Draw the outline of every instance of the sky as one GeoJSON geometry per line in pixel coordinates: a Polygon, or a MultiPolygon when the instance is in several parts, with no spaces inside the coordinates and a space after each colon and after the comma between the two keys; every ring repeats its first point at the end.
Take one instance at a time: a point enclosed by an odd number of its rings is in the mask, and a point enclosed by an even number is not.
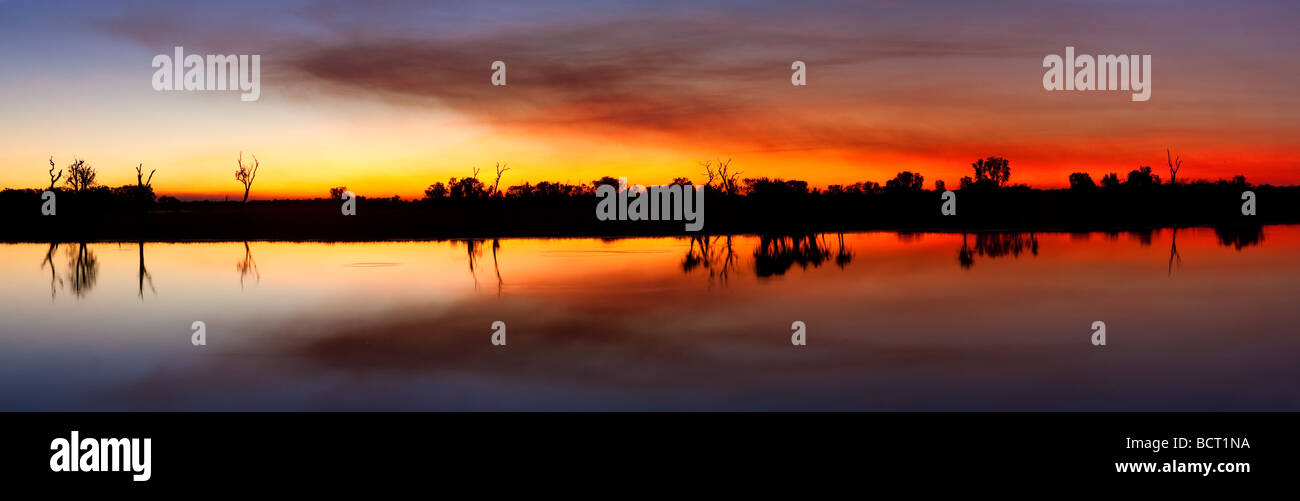
{"type": "Polygon", "coordinates": [[[154,191],[187,199],[243,196],[233,175],[238,155],[256,155],[261,164],[251,198],[324,197],[332,186],[346,186],[360,195],[418,197],[430,183],[473,174],[490,183],[496,162],[507,164],[502,186],[546,180],[584,184],[604,176],[627,177],[632,184],[662,184],[680,176],[703,182],[702,161],[726,159],[745,177],[797,178],[816,186],[886,180],[905,169],[954,186],[977,158],[996,155],[1010,160],[1012,182],[1041,187],[1063,187],[1070,172],[1123,173],[1145,164],[1164,175],[1167,147],[1184,161],[1179,179],[1216,179],[1242,174],[1254,183],[1300,184],[1300,97],[1296,97],[1299,4],[1293,1],[737,2],[430,2],[404,1],[49,2],[0,0],[0,187],[45,187],[50,156],[62,168],[78,157],[92,163],[104,185],[134,184],[136,164],[155,171],[154,191]],[[152,59],[180,45],[189,54],[260,54],[261,98],[242,103],[237,92],[171,92],[152,89],[152,59]],[[1043,88],[1043,57],[1063,54],[1067,45],[1081,54],[1150,54],[1153,72],[1151,100],[1133,103],[1130,91],[1049,92],[1043,88]],[[791,86],[792,61],[807,64],[807,86],[791,86]],[[507,63],[507,86],[492,86],[492,61],[507,63]]]}

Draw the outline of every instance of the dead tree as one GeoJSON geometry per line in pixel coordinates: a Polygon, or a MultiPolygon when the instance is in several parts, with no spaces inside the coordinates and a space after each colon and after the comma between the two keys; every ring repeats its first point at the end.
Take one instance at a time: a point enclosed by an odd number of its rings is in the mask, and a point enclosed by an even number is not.
{"type": "Polygon", "coordinates": [[[1181,158],[1171,158],[1171,154],[1169,149],[1167,149],[1167,159],[1170,175],[1170,184],[1176,184],[1176,175],[1181,167],[1181,158]]]}
{"type": "Polygon", "coordinates": [[[56,167],[52,155],[49,160],[50,167],[49,171],[50,181],[50,185],[48,190],[52,191],[55,187],[58,180],[62,177],[63,173],[61,168],[57,174],[54,171],[56,167]]]}
{"type": "Polygon", "coordinates": [[[734,195],[740,192],[740,182],[737,181],[741,173],[739,169],[734,172],[729,172],[731,169],[731,159],[726,160],[718,160],[718,184],[724,195],[734,195]]]}
{"type": "Polygon", "coordinates": [[[712,161],[705,161],[699,163],[704,167],[707,178],[705,186],[712,186],[716,178],[716,173],[712,167],[712,161]]]}
{"type": "Polygon", "coordinates": [[[260,163],[254,154],[252,165],[245,165],[242,160],[242,152],[240,152],[238,163],[238,168],[235,174],[235,179],[243,184],[244,190],[243,203],[246,203],[260,163]]]}
{"type": "Polygon", "coordinates": [[[509,170],[509,168],[499,162],[498,161],[495,168],[496,170],[496,179],[493,186],[492,190],[494,196],[500,197],[499,187],[499,183],[504,172],[509,170]]]}
{"type": "Polygon", "coordinates": [[[80,159],[75,159],[73,163],[68,166],[67,173],[66,183],[70,185],[74,191],[80,191],[88,188],[95,183],[96,171],[87,161],[80,159]]]}
{"type": "Polygon", "coordinates": [[[142,163],[136,167],[137,179],[137,185],[140,187],[150,186],[152,177],[156,171],[156,169],[152,169],[147,179],[148,180],[144,179],[142,169],[142,163]]]}

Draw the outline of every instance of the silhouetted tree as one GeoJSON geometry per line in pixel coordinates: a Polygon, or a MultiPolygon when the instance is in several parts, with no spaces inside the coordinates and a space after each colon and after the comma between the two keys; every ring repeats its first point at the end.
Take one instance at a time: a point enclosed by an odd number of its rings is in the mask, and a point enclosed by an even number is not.
{"type": "Polygon", "coordinates": [[[497,197],[501,197],[502,193],[498,189],[501,178],[505,171],[510,170],[503,164],[497,162],[495,167],[496,173],[496,177],[491,190],[491,196],[497,197]]]}
{"type": "Polygon", "coordinates": [[[708,161],[702,162],[709,180],[706,185],[711,187],[716,179],[717,185],[714,189],[723,194],[729,196],[740,194],[741,189],[739,177],[743,172],[730,170],[731,158],[724,161],[718,160],[716,166],[711,162],[708,161]]]}
{"type": "Polygon", "coordinates": [[[1160,184],[1160,179],[1157,175],[1153,175],[1151,167],[1147,166],[1141,166],[1137,169],[1129,172],[1126,184],[1135,187],[1146,187],[1160,184]]]}
{"type": "Polygon", "coordinates": [[[1169,177],[1170,184],[1177,184],[1176,177],[1177,173],[1181,168],[1181,158],[1171,159],[1171,153],[1169,149],[1167,149],[1167,160],[1170,174],[1169,177]]]}
{"type": "Polygon", "coordinates": [[[1069,175],[1069,182],[1071,190],[1082,191],[1091,191],[1096,189],[1097,187],[1089,174],[1084,172],[1076,172],[1069,175]]]}
{"type": "Polygon", "coordinates": [[[142,188],[144,187],[151,186],[151,181],[152,177],[156,171],[156,169],[152,169],[146,181],[143,176],[142,163],[137,165],[136,169],[137,177],[137,186],[142,188]]]}
{"type": "Polygon", "coordinates": [[[946,183],[942,180],[936,180],[934,184],[935,190],[940,192],[947,191],[946,187],[946,183]]]}
{"type": "Polygon", "coordinates": [[[1110,189],[1118,187],[1121,183],[1116,173],[1109,173],[1102,177],[1101,187],[1105,188],[1110,189]]]}
{"type": "Polygon", "coordinates": [[[904,171],[899,173],[892,179],[886,182],[885,187],[885,191],[894,191],[917,192],[922,190],[924,178],[920,173],[913,173],[909,171],[904,171]]]}
{"type": "Polygon", "coordinates": [[[260,163],[253,154],[253,165],[245,165],[242,160],[242,153],[241,151],[237,162],[238,168],[235,174],[235,179],[243,185],[244,190],[243,203],[246,203],[248,198],[251,187],[255,179],[260,163]]]}
{"type": "Polygon", "coordinates": [[[426,199],[438,199],[447,197],[448,193],[447,187],[441,182],[436,182],[428,187],[424,192],[426,199]]]}
{"type": "Polygon", "coordinates": [[[68,166],[66,183],[75,191],[81,191],[87,189],[95,183],[96,171],[89,163],[82,159],[74,159],[74,162],[68,166]]]}
{"type": "Polygon", "coordinates": [[[50,184],[48,188],[50,191],[54,190],[57,182],[63,175],[63,171],[61,168],[57,174],[54,171],[56,167],[52,155],[49,160],[50,169],[49,170],[50,184]]]}
{"type": "Polygon", "coordinates": [[[600,186],[605,185],[612,186],[615,190],[619,190],[619,180],[615,178],[608,176],[604,176],[597,180],[592,181],[591,184],[593,189],[598,189],[600,186]]]}
{"type": "Polygon", "coordinates": [[[972,164],[975,174],[975,182],[980,183],[987,183],[995,188],[1001,187],[1009,180],[1010,176],[1009,161],[1004,158],[993,156],[978,160],[972,164]]]}
{"type": "Polygon", "coordinates": [[[468,177],[459,179],[452,177],[450,181],[448,189],[450,198],[455,199],[477,199],[486,198],[488,193],[482,182],[475,177],[468,177]]]}
{"type": "Polygon", "coordinates": [[[340,199],[347,190],[347,186],[337,186],[329,189],[329,194],[331,199],[340,199]]]}

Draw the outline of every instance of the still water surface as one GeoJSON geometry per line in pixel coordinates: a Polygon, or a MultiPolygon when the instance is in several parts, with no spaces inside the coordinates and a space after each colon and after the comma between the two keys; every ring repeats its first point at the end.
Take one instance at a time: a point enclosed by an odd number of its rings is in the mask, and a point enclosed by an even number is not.
{"type": "Polygon", "coordinates": [[[18,410],[1300,410],[1300,226],[1272,226],[1242,232],[1199,228],[1137,233],[900,234],[876,233],[759,237],[560,239],[353,243],[260,242],[33,244],[0,244],[4,284],[0,296],[0,409],[18,410]],[[491,346],[492,322],[506,322],[508,346],[491,346]],[[790,346],[793,321],[806,323],[808,345],[790,346]],[[1092,323],[1105,321],[1108,346],[1091,346],[1092,323]],[[205,322],[207,346],[191,346],[191,325],[205,322]]]}

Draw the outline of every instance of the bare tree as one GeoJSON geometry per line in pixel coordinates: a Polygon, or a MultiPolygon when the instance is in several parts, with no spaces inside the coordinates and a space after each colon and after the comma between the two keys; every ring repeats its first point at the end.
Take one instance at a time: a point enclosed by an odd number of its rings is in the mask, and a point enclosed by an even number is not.
{"type": "Polygon", "coordinates": [[[495,167],[496,171],[496,179],[493,186],[492,191],[494,196],[500,197],[499,186],[500,181],[502,176],[504,172],[509,170],[509,168],[499,162],[497,162],[495,167]]]}
{"type": "Polygon", "coordinates": [[[1181,168],[1181,158],[1173,158],[1169,149],[1167,149],[1167,159],[1170,175],[1170,184],[1176,184],[1176,174],[1181,168]]]}
{"type": "Polygon", "coordinates": [[[95,169],[88,163],[81,159],[74,159],[74,162],[67,167],[67,174],[66,183],[70,185],[74,191],[80,191],[88,188],[94,184],[96,175],[95,169]]]}
{"type": "Polygon", "coordinates": [[[716,168],[712,162],[707,161],[701,163],[705,168],[708,179],[705,186],[711,186],[716,179],[718,183],[717,189],[724,194],[729,195],[733,195],[739,193],[739,176],[744,172],[740,171],[731,172],[730,169],[731,158],[724,161],[718,159],[716,168]]]}
{"type": "Polygon", "coordinates": [[[150,186],[152,177],[156,171],[156,169],[152,169],[147,179],[148,180],[144,179],[142,169],[142,163],[136,167],[137,179],[137,185],[140,187],[150,186]]]}
{"type": "Polygon", "coordinates": [[[704,161],[699,163],[704,167],[707,178],[705,186],[712,186],[716,178],[716,173],[712,167],[712,161],[704,161]]]}
{"type": "Polygon", "coordinates": [[[242,160],[242,152],[240,152],[238,163],[238,169],[235,174],[235,179],[240,182],[244,187],[244,191],[243,202],[246,203],[260,163],[254,154],[252,165],[245,165],[242,160]]]}
{"type": "Polygon", "coordinates": [[[62,177],[63,173],[61,168],[57,174],[54,171],[56,167],[52,155],[49,160],[50,167],[49,171],[50,181],[50,185],[48,189],[52,191],[55,187],[58,180],[62,177]]]}

